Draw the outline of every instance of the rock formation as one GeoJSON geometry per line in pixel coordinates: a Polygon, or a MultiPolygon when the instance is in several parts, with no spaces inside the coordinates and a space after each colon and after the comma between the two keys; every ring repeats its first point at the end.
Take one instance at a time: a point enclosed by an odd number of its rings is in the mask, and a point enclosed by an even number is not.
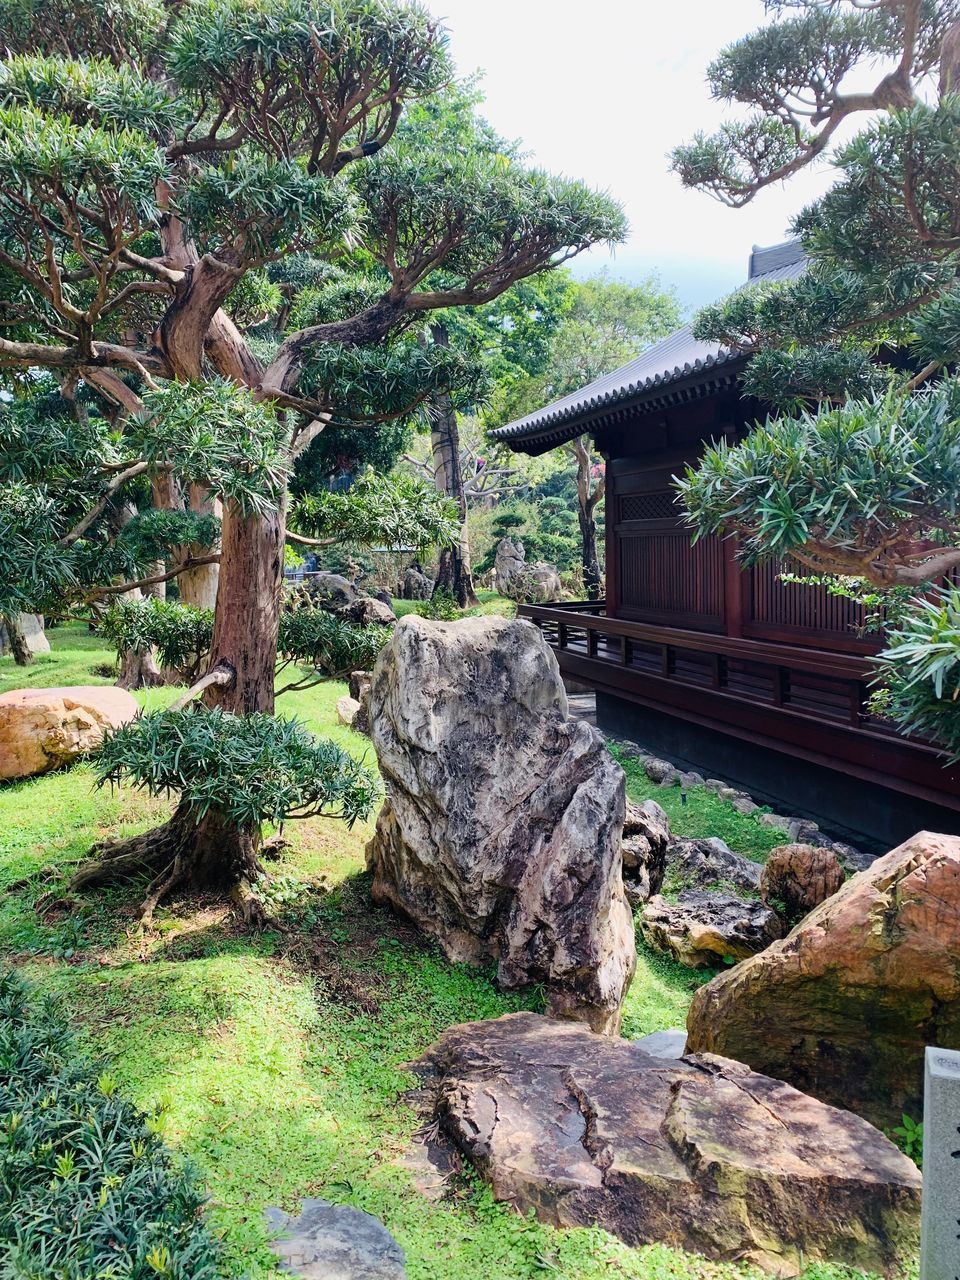
{"type": "Polygon", "coordinates": [[[660,1242],[726,1261],[751,1262],[785,1276],[816,1259],[842,1262],[875,1273],[893,1274],[913,1256],[918,1237],[921,1178],[917,1169],[886,1137],[857,1116],[828,1107],[782,1082],[754,1073],[741,1064],[717,1057],[656,1058],[634,1043],[590,1035],[585,1029],[524,1013],[452,1027],[414,1068],[426,1084],[420,1099],[426,1125],[437,1126],[441,1143],[451,1143],[475,1164],[497,1197],[556,1226],[600,1225],[632,1245],[660,1242]]]}
{"type": "Polygon", "coordinates": [[[434,584],[432,580],[416,567],[412,566],[407,568],[404,574],[402,586],[402,598],[406,600],[419,601],[429,600],[432,596],[434,584]]]}
{"type": "Polygon", "coordinates": [[[690,1051],[736,1054],[755,1069],[782,1078],[834,1105],[847,1107],[881,1126],[899,1123],[903,1112],[917,1118],[922,1112],[923,1046],[960,1047],[960,837],[923,832],[874,862],[808,915],[787,937],[698,990],[687,1019],[690,1051]]]}
{"type": "Polygon", "coordinates": [[[621,1004],[635,966],[634,924],[623,891],[620,845],[625,803],[623,775],[595,728],[567,716],[567,701],[555,658],[539,631],[528,622],[486,617],[439,624],[411,615],[399,622],[375,669],[369,707],[373,736],[387,797],[367,853],[375,901],[392,904],[437,940],[451,960],[480,963],[495,959],[501,984],[510,988],[543,983],[551,1013],[587,1020],[595,1030],[617,1031],[621,1004]]]}
{"type": "Polygon", "coordinates": [[[721,839],[714,837],[701,839],[671,837],[665,856],[672,875],[686,888],[706,889],[719,887],[749,894],[759,892],[762,867],[734,851],[721,839]]]}
{"type": "Polygon", "coordinates": [[[545,603],[559,599],[562,589],[558,571],[554,566],[541,562],[528,564],[525,559],[525,550],[521,541],[505,537],[497,544],[494,577],[496,589],[503,594],[517,601],[545,603]]]}
{"type": "Polygon", "coordinates": [[[770,905],[787,924],[792,927],[821,903],[838,891],[844,882],[844,873],[836,853],[830,849],[803,844],[790,844],[776,847],[772,850],[762,872],[760,890],[762,900],[770,905]]]}
{"type": "Polygon", "coordinates": [[[671,837],[668,818],[662,808],[651,799],[637,805],[627,802],[622,845],[623,876],[626,894],[631,906],[636,907],[644,903],[662,887],[666,866],[667,848],[671,837]]]}
{"type": "Polygon", "coordinates": [[[782,927],[775,912],[758,900],[746,900],[729,893],[713,893],[692,889],[680,893],[676,902],[669,902],[661,896],[652,897],[644,909],[639,924],[641,935],[650,946],[671,955],[681,963],[693,967],[718,967],[724,963],[742,960],[763,950],[782,935],[782,927]]]}
{"type": "Polygon", "coordinates": [[[112,686],[77,686],[73,687],[14,690],[0,695],[0,779],[22,778],[50,771],[100,747],[105,729],[118,728],[139,714],[140,707],[130,693],[112,686]]]}
{"type": "Polygon", "coordinates": [[[336,1204],[323,1199],[309,1198],[303,1200],[300,1214],[295,1218],[276,1207],[269,1207],[264,1211],[268,1227],[279,1235],[271,1247],[286,1271],[308,1280],[406,1280],[404,1252],[381,1222],[369,1214],[352,1206],[336,1204]]]}

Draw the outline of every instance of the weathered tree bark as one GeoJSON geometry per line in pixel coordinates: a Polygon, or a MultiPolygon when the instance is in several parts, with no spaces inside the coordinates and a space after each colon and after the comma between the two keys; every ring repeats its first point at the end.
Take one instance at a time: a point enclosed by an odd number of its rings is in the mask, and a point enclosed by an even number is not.
{"type": "MultiPolygon", "coordinates": [[[[216,609],[220,567],[219,563],[210,563],[183,571],[177,578],[181,603],[200,609],[216,609]]],[[[187,500],[189,510],[201,514],[207,514],[222,518],[222,503],[202,485],[190,484],[187,500]]],[[[208,549],[197,544],[189,544],[184,550],[181,560],[185,561],[205,554],[208,549]]]]}
{"type": "Polygon", "coordinates": [[[578,520],[581,536],[581,559],[585,590],[588,599],[595,600],[601,597],[602,581],[599,560],[596,515],[596,509],[604,494],[605,479],[602,475],[591,492],[591,474],[592,460],[589,445],[582,436],[572,443],[570,447],[577,465],[578,520]]]}
{"type": "Polygon", "coordinates": [[[115,684],[122,689],[132,690],[163,685],[166,681],[157,663],[152,649],[140,649],[128,648],[122,653],[120,674],[115,684]]]}
{"type": "MultiPolygon", "coordinates": [[[[436,398],[431,431],[431,443],[435,480],[438,490],[456,503],[460,518],[459,536],[456,545],[441,549],[437,574],[433,594],[445,593],[453,597],[462,608],[472,607],[479,603],[473,581],[467,522],[468,512],[460,465],[460,445],[456,414],[449,396],[445,394],[436,398]]],[[[447,345],[448,337],[445,327],[437,325],[432,329],[434,340],[439,345],[447,345]]]]}
{"type": "Polygon", "coordinates": [[[34,660],[20,623],[19,615],[15,613],[7,613],[2,615],[2,622],[5,629],[14,661],[17,666],[26,666],[32,664],[34,660]]]}

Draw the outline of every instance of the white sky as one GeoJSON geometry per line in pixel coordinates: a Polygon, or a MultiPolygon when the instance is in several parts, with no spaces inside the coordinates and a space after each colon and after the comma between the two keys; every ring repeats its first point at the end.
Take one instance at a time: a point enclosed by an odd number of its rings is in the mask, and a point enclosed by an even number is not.
{"type": "Polygon", "coordinates": [[[608,263],[613,274],[633,280],[656,269],[665,285],[675,285],[682,304],[693,309],[743,282],[752,244],[773,244],[785,238],[791,216],[829,185],[830,168],[800,174],[787,185],[766,189],[746,208],[732,211],[705,194],[684,189],[668,168],[668,151],[700,129],[711,131],[724,115],[723,105],[711,101],[705,82],[706,65],[724,45],[763,24],[763,0],[429,0],[450,31],[452,52],[461,73],[484,70],[485,113],[500,134],[521,141],[533,162],[610,192],[624,205],[631,225],[630,240],[611,257],[605,248],[576,260],[576,274],[590,274],[608,263]]]}

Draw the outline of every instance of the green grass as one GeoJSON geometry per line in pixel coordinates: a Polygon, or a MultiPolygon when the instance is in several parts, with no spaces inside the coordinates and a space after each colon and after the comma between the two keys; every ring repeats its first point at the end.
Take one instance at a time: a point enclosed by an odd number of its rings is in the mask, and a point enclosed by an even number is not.
{"type": "MultiPolygon", "coordinates": [[[[109,1055],[124,1092],[143,1105],[162,1104],[167,1141],[194,1159],[209,1183],[212,1226],[224,1235],[232,1265],[251,1280],[274,1274],[261,1215],[267,1203],[294,1209],[301,1195],[323,1195],[380,1216],[406,1251],[409,1280],[537,1280],[544,1275],[564,1280],[730,1280],[759,1274],[744,1266],[720,1266],[663,1246],[631,1250],[600,1230],[557,1231],[519,1217],[472,1178],[453,1183],[438,1203],[422,1194],[407,1161],[418,1119],[403,1099],[413,1080],[404,1068],[453,1023],[538,1005],[535,993],[504,995],[489,974],[450,964],[409,927],[370,905],[363,850],[373,828],[317,819],[287,827],[291,845],[274,869],[287,932],[257,936],[239,931],[224,909],[213,903],[188,903],[158,911],[158,932],[145,945],[133,931],[139,887],[89,895],[65,905],[44,906],[43,893],[62,894],[65,877],[95,839],[130,834],[162,819],[170,806],[133,791],[95,790],[89,765],[71,770],[0,789],[0,963],[13,962],[62,996],[89,1048],[109,1055]]],[[[643,949],[625,1010],[624,1032],[631,1036],[681,1024],[699,976],[643,949]]],[[[27,683],[89,683],[112,655],[85,631],[73,626],[52,630],[53,658],[24,672],[0,658],[0,679],[9,687],[27,683]]],[[[335,724],[335,703],[344,686],[332,684],[286,696],[279,707],[369,759],[370,742],[335,724]]],[[[727,806],[694,816],[712,797],[696,792],[674,820],[679,831],[719,834],[743,849],[763,829],[733,814],[740,826],[713,827],[714,817],[734,821],[727,806]]],[[[166,688],[137,696],[148,707],[161,706],[175,694],[166,688]]],[[[815,1280],[842,1280],[842,1269],[820,1267],[815,1280]]],[[[665,808],[678,799],[673,793],[652,791],[665,808]]],[[[631,793],[639,797],[644,785],[628,769],[631,793]]]]}
{"type": "MultiPolygon", "coordinates": [[[[500,614],[511,618],[516,612],[516,603],[492,590],[480,589],[476,593],[480,604],[464,612],[463,616],[480,616],[500,614]]],[[[421,611],[424,602],[406,600],[395,598],[393,602],[393,609],[398,618],[421,611]]]]}

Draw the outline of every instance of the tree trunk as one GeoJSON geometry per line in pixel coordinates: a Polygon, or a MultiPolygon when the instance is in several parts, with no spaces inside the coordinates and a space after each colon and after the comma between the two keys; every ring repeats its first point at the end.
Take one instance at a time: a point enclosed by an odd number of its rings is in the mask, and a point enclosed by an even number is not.
{"type": "Polygon", "coordinates": [[[26,666],[32,664],[34,660],[20,622],[19,615],[14,613],[7,613],[2,616],[2,620],[7,636],[9,644],[16,666],[26,666]]]}
{"type": "MultiPolygon", "coordinates": [[[[181,603],[200,609],[215,609],[216,605],[221,566],[215,562],[184,571],[177,578],[181,603]]],[[[188,498],[189,509],[200,514],[212,514],[222,519],[222,503],[201,485],[190,484],[188,498]]],[[[183,559],[205,554],[209,549],[191,543],[185,550],[183,559]]]]}
{"type": "Polygon", "coordinates": [[[479,604],[473,581],[467,523],[467,506],[460,467],[460,448],[456,414],[448,395],[440,396],[435,405],[436,412],[431,429],[431,444],[436,485],[439,491],[456,503],[460,517],[460,529],[457,543],[452,547],[441,549],[433,595],[443,592],[453,597],[463,609],[479,604]]]}
{"type": "Polygon", "coordinates": [[[590,601],[599,599],[601,595],[601,577],[598,552],[596,521],[592,511],[588,512],[578,505],[578,514],[582,545],[582,565],[584,584],[587,597],[590,601]]]}
{"type": "Polygon", "coordinates": [[[158,665],[152,649],[141,649],[127,648],[122,653],[120,674],[115,684],[122,689],[133,690],[163,685],[166,681],[158,665]]]}

